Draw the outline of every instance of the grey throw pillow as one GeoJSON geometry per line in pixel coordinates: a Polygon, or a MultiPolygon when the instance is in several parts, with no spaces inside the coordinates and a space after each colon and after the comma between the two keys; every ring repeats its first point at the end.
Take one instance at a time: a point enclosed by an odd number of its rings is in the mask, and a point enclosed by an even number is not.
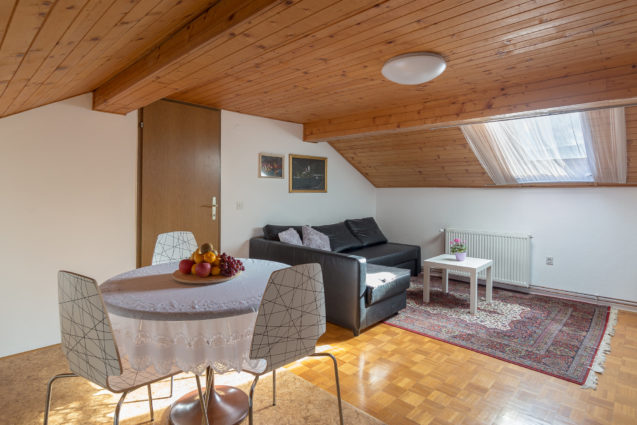
{"type": "Polygon", "coordinates": [[[295,245],[304,245],[297,231],[293,227],[286,230],[278,233],[279,240],[282,242],[295,245]]]}
{"type": "Polygon", "coordinates": [[[330,241],[328,236],[308,226],[302,226],[303,241],[303,245],[309,247],[324,250],[330,251],[330,241]]]}

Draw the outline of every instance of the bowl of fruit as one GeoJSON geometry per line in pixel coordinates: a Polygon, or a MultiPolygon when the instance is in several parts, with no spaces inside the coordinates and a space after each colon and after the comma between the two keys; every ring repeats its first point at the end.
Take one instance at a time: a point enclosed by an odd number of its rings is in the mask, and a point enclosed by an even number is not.
{"type": "Polygon", "coordinates": [[[181,260],[179,264],[179,269],[172,273],[173,279],[179,282],[189,284],[211,284],[224,282],[232,279],[245,270],[243,263],[239,260],[225,253],[219,254],[210,243],[204,243],[198,249],[194,251],[190,258],[181,260]]]}

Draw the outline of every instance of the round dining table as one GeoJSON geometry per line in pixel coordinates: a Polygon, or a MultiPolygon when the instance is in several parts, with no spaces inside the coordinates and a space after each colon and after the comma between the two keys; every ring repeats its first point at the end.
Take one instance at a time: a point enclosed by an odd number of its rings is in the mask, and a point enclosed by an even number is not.
{"type": "MultiPolygon", "coordinates": [[[[271,273],[290,266],[282,263],[252,259],[241,259],[246,269],[229,281],[213,284],[194,285],[177,282],[172,275],[178,268],[178,262],[167,263],[139,268],[116,276],[104,282],[100,288],[111,322],[121,358],[140,373],[153,367],[158,373],[167,375],[182,371],[200,375],[208,371],[208,416],[211,424],[237,424],[245,417],[248,410],[248,399],[245,393],[235,387],[215,386],[211,374],[245,369],[260,370],[264,360],[250,360],[249,353],[253,330],[260,302],[271,273]]],[[[201,409],[197,390],[181,397],[171,405],[170,420],[173,425],[201,424],[201,409]]]]}

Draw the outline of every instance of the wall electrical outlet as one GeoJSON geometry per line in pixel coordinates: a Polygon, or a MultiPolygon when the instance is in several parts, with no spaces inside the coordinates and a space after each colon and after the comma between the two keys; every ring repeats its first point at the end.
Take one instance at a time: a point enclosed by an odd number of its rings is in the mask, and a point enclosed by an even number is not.
{"type": "Polygon", "coordinates": [[[552,257],[546,257],[546,265],[550,265],[550,266],[554,265],[554,258],[552,257]]]}

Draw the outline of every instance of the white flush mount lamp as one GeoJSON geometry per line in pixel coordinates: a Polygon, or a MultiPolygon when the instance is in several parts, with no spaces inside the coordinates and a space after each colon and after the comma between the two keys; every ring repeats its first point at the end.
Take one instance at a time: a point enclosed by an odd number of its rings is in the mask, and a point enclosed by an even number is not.
{"type": "Polygon", "coordinates": [[[437,54],[428,52],[415,52],[401,55],[389,59],[384,65],[381,71],[384,77],[393,82],[403,85],[418,85],[430,81],[440,75],[446,68],[446,63],[443,57],[437,54]]]}

